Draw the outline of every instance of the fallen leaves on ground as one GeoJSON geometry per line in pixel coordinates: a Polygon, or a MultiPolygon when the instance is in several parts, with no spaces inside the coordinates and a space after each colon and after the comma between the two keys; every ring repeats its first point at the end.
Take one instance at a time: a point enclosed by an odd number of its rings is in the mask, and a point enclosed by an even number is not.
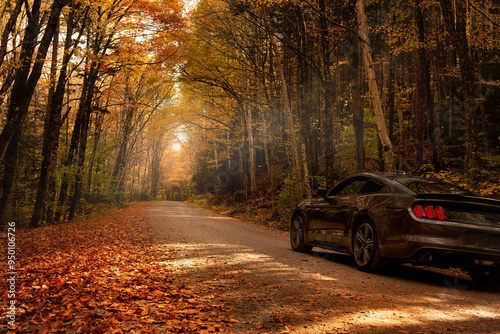
{"type": "MultiPolygon", "coordinates": [[[[16,240],[16,331],[26,333],[161,333],[169,332],[206,333],[222,331],[232,320],[223,318],[224,305],[216,302],[209,296],[194,291],[185,280],[177,279],[173,269],[168,266],[169,253],[152,243],[145,220],[148,204],[138,204],[91,220],[29,230],[17,231],[16,240]]],[[[3,316],[0,326],[1,333],[8,331],[6,315],[8,300],[3,300],[0,305],[0,311],[3,316]]],[[[1,284],[0,293],[5,297],[7,285],[1,284]]],[[[2,252],[6,251],[6,238],[2,242],[2,252]]],[[[2,275],[8,270],[2,267],[2,275]]]]}

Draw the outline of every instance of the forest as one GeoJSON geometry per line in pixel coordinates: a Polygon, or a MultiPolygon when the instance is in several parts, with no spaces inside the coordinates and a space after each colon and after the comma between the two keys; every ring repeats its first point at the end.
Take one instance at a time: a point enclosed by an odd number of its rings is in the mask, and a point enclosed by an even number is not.
{"type": "Polygon", "coordinates": [[[272,220],[286,220],[289,210],[303,198],[312,197],[317,187],[330,187],[349,174],[362,171],[395,171],[443,179],[489,197],[500,198],[500,4],[492,0],[355,0],[337,1],[313,0],[67,0],[0,0],[0,229],[10,220],[26,227],[36,227],[68,221],[101,205],[162,199],[177,200],[209,198],[214,201],[268,209],[272,220]]]}

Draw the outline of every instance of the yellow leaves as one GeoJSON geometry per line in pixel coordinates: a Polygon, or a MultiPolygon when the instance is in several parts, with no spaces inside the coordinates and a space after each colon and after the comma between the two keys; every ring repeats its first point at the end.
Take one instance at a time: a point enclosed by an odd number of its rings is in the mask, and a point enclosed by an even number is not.
{"type": "Polygon", "coordinates": [[[500,196],[500,180],[485,180],[478,182],[474,187],[467,181],[463,175],[452,171],[443,170],[438,172],[427,172],[424,177],[436,178],[474,192],[482,196],[494,198],[500,196]]]}
{"type": "Polygon", "coordinates": [[[243,0],[242,2],[247,4],[253,7],[266,6],[276,5],[289,4],[287,3],[294,4],[299,4],[303,3],[299,0],[243,0]]]}
{"type": "Polygon", "coordinates": [[[479,192],[480,195],[488,197],[492,197],[499,196],[500,194],[500,183],[482,182],[479,186],[480,189],[479,192]]]}

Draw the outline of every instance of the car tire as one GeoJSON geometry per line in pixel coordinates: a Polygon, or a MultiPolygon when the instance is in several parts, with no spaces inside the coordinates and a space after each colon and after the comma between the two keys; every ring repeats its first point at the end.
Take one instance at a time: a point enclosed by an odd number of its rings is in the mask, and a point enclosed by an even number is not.
{"type": "Polygon", "coordinates": [[[305,240],[305,217],[301,214],[295,214],[291,220],[290,231],[290,240],[291,246],[294,251],[299,252],[306,253],[311,251],[313,247],[309,245],[306,245],[305,240]]]}
{"type": "Polygon", "coordinates": [[[470,277],[474,282],[474,283],[483,284],[493,284],[497,285],[500,284],[500,268],[496,268],[495,270],[489,271],[472,270],[468,271],[468,273],[470,277]]]}
{"type": "Polygon", "coordinates": [[[378,237],[374,223],[368,219],[364,219],[354,226],[352,237],[353,258],[357,268],[363,271],[370,272],[378,271],[384,269],[387,265],[387,261],[381,256],[378,241],[378,237]]]}

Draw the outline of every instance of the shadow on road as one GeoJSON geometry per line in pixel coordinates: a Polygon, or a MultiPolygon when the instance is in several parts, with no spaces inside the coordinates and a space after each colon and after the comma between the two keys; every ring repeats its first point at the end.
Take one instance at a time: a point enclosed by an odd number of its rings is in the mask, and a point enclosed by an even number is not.
{"type": "MultiPolygon", "coordinates": [[[[494,282],[487,284],[476,283],[471,280],[466,273],[457,269],[444,269],[421,266],[415,266],[411,264],[391,264],[388,268],[377,275],[396,278],[410,282],[414,282],[430,284],[437,286],[445,286],[449,288],[461,290],[470,289],[468,290],[485,291],[500,294],[500,282],[494,282]]],[[[354,263],[351,256],[342,254],[325,251],[317,251],[315,248],[311,253],[312,256],[325,259],[340,264],[354,267],[354,263]]]]}

